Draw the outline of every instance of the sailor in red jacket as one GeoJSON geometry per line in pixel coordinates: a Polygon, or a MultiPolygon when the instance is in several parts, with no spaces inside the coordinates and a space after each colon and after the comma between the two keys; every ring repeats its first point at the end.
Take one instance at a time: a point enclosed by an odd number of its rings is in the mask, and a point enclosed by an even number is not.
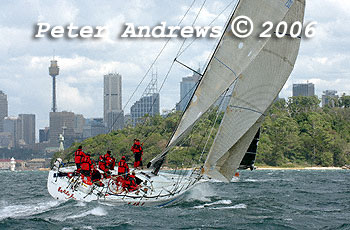
{"type": "Polygon", "coordinates": [[[110,170],[114,170],[115,164],[115,159],[112,155],[111,157],[111,150],[110,152],[109,149],[105,155],[106,163],[106,167],[110,170]]]}
{"type": "Polygon", "coordinates": [[[80,168],[80,172],[84,175],[89,177],[91,176],[91,172],[93,169],[93,164],[92,162],[89,154],[85,154],[85,156],[81,158],[80,168]]]}
{"type": "Polygon", "coordinates": [[[80,171],[82,160],[83,158],[87,156],[82,150],[82,147],[81,144],[75,152],[75,162],[77,167],[77,171],[80,171]]]}
{"type": "Polygon", "coordinates": [[[126,183],[125,184],[127,189],[128,187],[128,191],[134,191],[138,189],[138,184],[137,186],[135,173],[133,170],[132,173],[129,175],[128,176],[126,179],[126,183]]]}
{"type": "Polygon", "coordinates": [[[127,175],[125,174],[129,173],[129,168],[127,163],[126,160],[125,156],[122,156],[122,157],[118,164],[118,175],[127,175]]]}
{"type": "Polygon", "coordinates": [[[134,168],[142,167],[143,166],[142,161],[143,150],[142,145],[144,145],[139,143],[141,142],[137,139],[134,139],[134,143],[132,147],[131,146],[131,151],[133,152],[135,157],[134,168]]]}

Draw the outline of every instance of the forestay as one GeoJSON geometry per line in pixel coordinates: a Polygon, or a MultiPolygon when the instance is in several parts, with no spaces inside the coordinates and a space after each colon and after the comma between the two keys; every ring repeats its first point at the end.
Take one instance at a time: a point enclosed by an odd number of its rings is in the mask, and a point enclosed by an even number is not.
{"type": "MultiPolygon", "coordinates": [[[[239,165],[249,145],[261,123],[265,112],[275,99],[285,83],[294,67],[300,44],[300,38],[293,38],[287,36],[281,39],[275,38],[271,38],[253,61],[248,67],[239,77],[237,81],[221,124],[204,166],[206,174],[216,179],[223,181],[230,181],[239,165]]],[[[297,0],[291,7],[284,19],[289,25],[296,21],[303,22],[305,4],[305,0],[297,0]]]]}

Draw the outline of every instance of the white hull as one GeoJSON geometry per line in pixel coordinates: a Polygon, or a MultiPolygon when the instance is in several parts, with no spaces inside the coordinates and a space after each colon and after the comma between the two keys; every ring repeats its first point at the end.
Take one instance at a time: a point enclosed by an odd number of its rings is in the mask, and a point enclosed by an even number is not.
{"type": "Polygon", "coordinates": [[[54,169],[49,172],[47,185],[50,195],[56,199],[61,200],[71,200],[69,199],[88,202],[97,200],[99,201],[111,203],[118,205],[127,204],[138,206],[164,206],[181,200],[185,192],[187,191],[200,181],[198,180],[196,175],[189,176],[184,176],[176,174],[160,172],[158,176],[153,175],[149,170],[135,170],[136,177],[143,181],[140,185],[139,189],[135,191],[129,192],[117,185],[113,179],[102,179],[103,186],[91,185],[84,183],[80,175],[69,178],[68,176],[57,176],[58,174],[67,173],[71,173],[75,171],[76,167],[66,167],[58,169],[54,167],[54,169]]]}

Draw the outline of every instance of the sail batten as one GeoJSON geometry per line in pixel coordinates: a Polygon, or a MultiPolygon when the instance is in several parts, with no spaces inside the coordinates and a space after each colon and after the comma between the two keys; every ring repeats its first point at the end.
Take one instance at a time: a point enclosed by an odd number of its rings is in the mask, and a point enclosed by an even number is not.
{"type": "MultiPolygon", "coordinates": [[[[263,118],[262,114],[265,114],[267,110],[275,99],[285,83],[293,69],[300,45],[300,39],[296,38],[286,37],[281,39],[273,38],[268,41],[257,56],[251,63],[246,70],[242,72],[240,79],[236,83],[235,88],[213,144],[211,147],[204,166],[206,174],[216,179],[224,181],[229,181],[238,167],[263,118]]],[[[305,2],[300,0],[293,4],[283,20],[290,24],[296,21],[303,22],[305,2]]]]}

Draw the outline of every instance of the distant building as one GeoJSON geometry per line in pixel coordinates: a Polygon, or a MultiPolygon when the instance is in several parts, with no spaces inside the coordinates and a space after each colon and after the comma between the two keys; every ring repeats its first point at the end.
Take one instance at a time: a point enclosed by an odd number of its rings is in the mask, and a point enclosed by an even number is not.
{"type": "Polygon", "coordinates": [[[3,122],[4,132],[11,134],[11,142],[9,146],[10,148],[15,147],[32,147],[35,143],[35,115],[33,114],[19,114],[19,116],[17,117],[6,117],[3,122]]]}
{"type": "Polygon", "coordinates": [[[124,127],[123,120],[124,114],[122,110],[122,76],[119,74],[111,73],[104,76],[104,123],[108,130],[120,129],[124,127]],[[117,119],[118,121],[114,120],[117,119]]]}
{"type": "Polygon", "coordinates": [[[81,114],[77,114],[75,115],[74,130],[76,137],[82,140],[83,138],[83,130],[85,123],[85,119],[83,115],[81,114]]]}
{"type": "Polygon", "coordinates": [[[12,137],[11,133],[7,132],[0,132],[0,148],[11,148],[12,146],[12,137]]]}
{"type": "Polygon", "coordinates": [[[158,115],[160,114],[160,110],[159,108],[160,102],[159,97],[159,93],[154,93],[154,94],[146,96],[141,97],[141,99],[137,101],[131,106],[131,110],[132,124],[135,125],[141,121],[141,118],[147,114],[151,116],[158,115]]]}
{"type": "Polygon", "coordinates": [[[44,143],[49,141],[49,127],[45,127],[44,129],[39,129],[39,143],[44,143]]]}
{"type": "Polygon", "coordinates": [[[322,107],[326,106],[327,105],[331,107],[334,107],[335,105],[335,103],[338,99],[337,91],[335,90],[325,90],[327,91],[323,91],[324,95],[322,95],[322,107]]]}
{"type": "Polygon", "coordinates": [[[19,140],[23,140],[25,145],[33,145],[35,142],[35,115],[33,114],[19,114],[18,119],[17,130],[18,128],[18,136],[19,140]]]}
{"type": "MultiPolygon", "coordinates": [[[[176,110],[180,111],[184,111],[187,105],[195,90],[196,86],[198,83],[200,79],[200,75],[194,72],[192,76],[184,77],[180,83],[180,100],[176,107],[176,110]]],[[[200,72],[200,68],[199,70],[196,72],[200,72]]]]}
{"type": "Polygon", "coordinates": [[[68,112],[64,111],[62,112],[50,112],[49,142],[51,147],[59,147],[59,134],[64,134],[65,142],[65,147],[69,147],[74,141],[77,137],[74,129],[75,127],[75,114],[72,112],[68,112]]]}
{"type": "Polygon", "coordinates": [[[304,84],[293,84],[293,97],[298,96],[314,96],[315,94],[315,88],[313,83],[308,83],[304,84]]]}
{"type": "Polygon", "coordinates": [[[0,132],[1,132],[5,131],[3,129],[3,122],[4,118],[8,116],[8,103],[7,96],[4,92],[0,90],[0,132]]]}
{"type": "Polygon", "coordinates": [[[89,119],[85,119],[85,123],[83,131],[83,139],[84,139],[96,136],[102,134],[106,133],[106,128],[103,121],[103,118],[93,118],[89,119]]]}

